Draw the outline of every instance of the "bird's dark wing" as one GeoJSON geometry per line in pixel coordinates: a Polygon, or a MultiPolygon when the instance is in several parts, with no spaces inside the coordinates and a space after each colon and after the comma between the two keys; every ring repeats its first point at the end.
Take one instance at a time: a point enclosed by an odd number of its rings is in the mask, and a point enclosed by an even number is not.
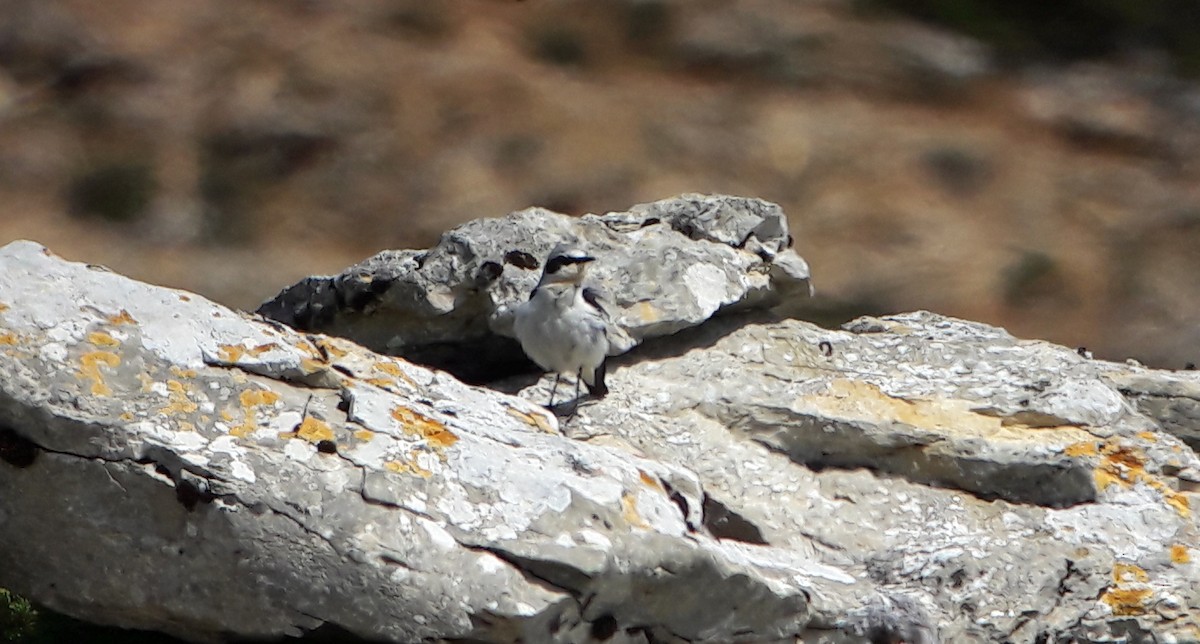
{"type": "Polygon", "coordinates": [[[608,316],[607,312],[603,307],[601,303],[602,299],[599,292],[595,289],[590,287],[585,287],[582,292],[582,296],[587,303],[607,318],[608,316]]]}

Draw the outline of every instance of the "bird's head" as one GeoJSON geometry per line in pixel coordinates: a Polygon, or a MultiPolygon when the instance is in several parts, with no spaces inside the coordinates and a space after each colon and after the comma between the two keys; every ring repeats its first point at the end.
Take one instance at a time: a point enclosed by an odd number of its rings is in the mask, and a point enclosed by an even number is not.
{"type": "Polygon", "coordinates": [[[588,264],[595,259],[577,247],[565,244],[560,244],[551,251],[546,261],[539,286],[554,284],[567,284],[576,285],[581,284],[584,278],[588,264]]]}

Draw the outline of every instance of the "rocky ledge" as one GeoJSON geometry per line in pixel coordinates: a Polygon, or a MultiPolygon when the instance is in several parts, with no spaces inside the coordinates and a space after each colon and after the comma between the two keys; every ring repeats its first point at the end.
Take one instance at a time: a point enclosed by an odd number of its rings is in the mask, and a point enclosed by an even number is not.
{"type": "Polygon", "coordinates": [[[923,312],[857,320],[836,331],[775,315],[769,305],[808,293],[807,268],[788,248],[786,219],[759,200],[688,197],[579,221],[536,210],[465,225],[429,252],[385,254],[336,278],[312,278],[263,309],[308,331],[227,309],[198,296],[133,281],[94,266],[65,262],[32,242],[14,242],[0,254],[0,585],[77,618],[206,641],[336,633],[376,641],[600,642],[801,641],[810,643],[1196,641],[1200,636],[1200,458],[1200,375],[1096,361],[1054,344],[1016,339],[1000,329],[923,312]],[[465,365],[455,354],[505,336],[504,311],[534,279],[540,254],[564,234],[599,245],[610,263],[597,273],[634,345],[610,370],[610,395],[563,421],[541,408],[551,378],[530,383],[497,361],[468,375],[510,375],[486,388],[355,343],[465,365]],[[337,329],[349,340],[310,332],[337,329]]]}

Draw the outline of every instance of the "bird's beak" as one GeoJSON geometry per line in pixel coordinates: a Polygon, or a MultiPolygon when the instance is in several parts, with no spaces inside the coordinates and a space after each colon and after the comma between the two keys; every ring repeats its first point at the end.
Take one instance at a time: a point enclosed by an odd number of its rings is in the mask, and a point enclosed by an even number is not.
{"type": "Polygon", "coordinates": [[[590,256],[580,257],[574,258],[574,263],[579,263],[583,264],[595,261],[595,258],[590,256]]]}

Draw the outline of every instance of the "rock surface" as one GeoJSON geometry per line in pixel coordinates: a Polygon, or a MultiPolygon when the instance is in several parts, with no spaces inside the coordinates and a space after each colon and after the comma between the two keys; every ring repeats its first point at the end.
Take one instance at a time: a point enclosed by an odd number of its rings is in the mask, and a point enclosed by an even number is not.
{"type": "Polygon", "coordinates": [[[562,423],[529,401],[544,399],[549,377],[515,397],[463,384],[444,373],[369,352],[349,342],[267,324],[183,292],[144,285],[94,267],[60,261],[35,244],[19,241],[0,250],[0,580],[0,585],[80,618],[204,639],[293,635],[333,626],[373,640],[592,641],[1016,642],[1191,641],[1200,637],[1200,522],[1197,518],[1200,461],[1193,450],[1200,373],[1158,371],[1086,359],[1071,349],[1014,338],[1000,329],[926,313],[861,319],[838,331],[754,313],[722,316],[636,348],[610,369],[610,395],[562,423]]]}
{"type": "Polygon", "coordinates": [[[667,335],[699,324],[721,310],[767,306],[786,298],[805,297],[811,293],[807,263],[792,250],[786,217],[777,205],[761,200],[724,196],[688,195],[634,207],[627,212],[575,218],[534,207],[502,218],[476,220],[450,231],[429,251],[386,251],[331,277],[309,277],[260,306],[258,313],[300,329],[346,337],[378,352],[397,355],[445,369],[471,381],[493,380],[524,358],[512,335],[511,305],[524,301],[539,279],[544,259],[555,244],[571,239],[598,258],[589,272],[589,284],[603,292],[615,321],[632,337],[613,352],[620,353],[646,338],[667,335]]]}

